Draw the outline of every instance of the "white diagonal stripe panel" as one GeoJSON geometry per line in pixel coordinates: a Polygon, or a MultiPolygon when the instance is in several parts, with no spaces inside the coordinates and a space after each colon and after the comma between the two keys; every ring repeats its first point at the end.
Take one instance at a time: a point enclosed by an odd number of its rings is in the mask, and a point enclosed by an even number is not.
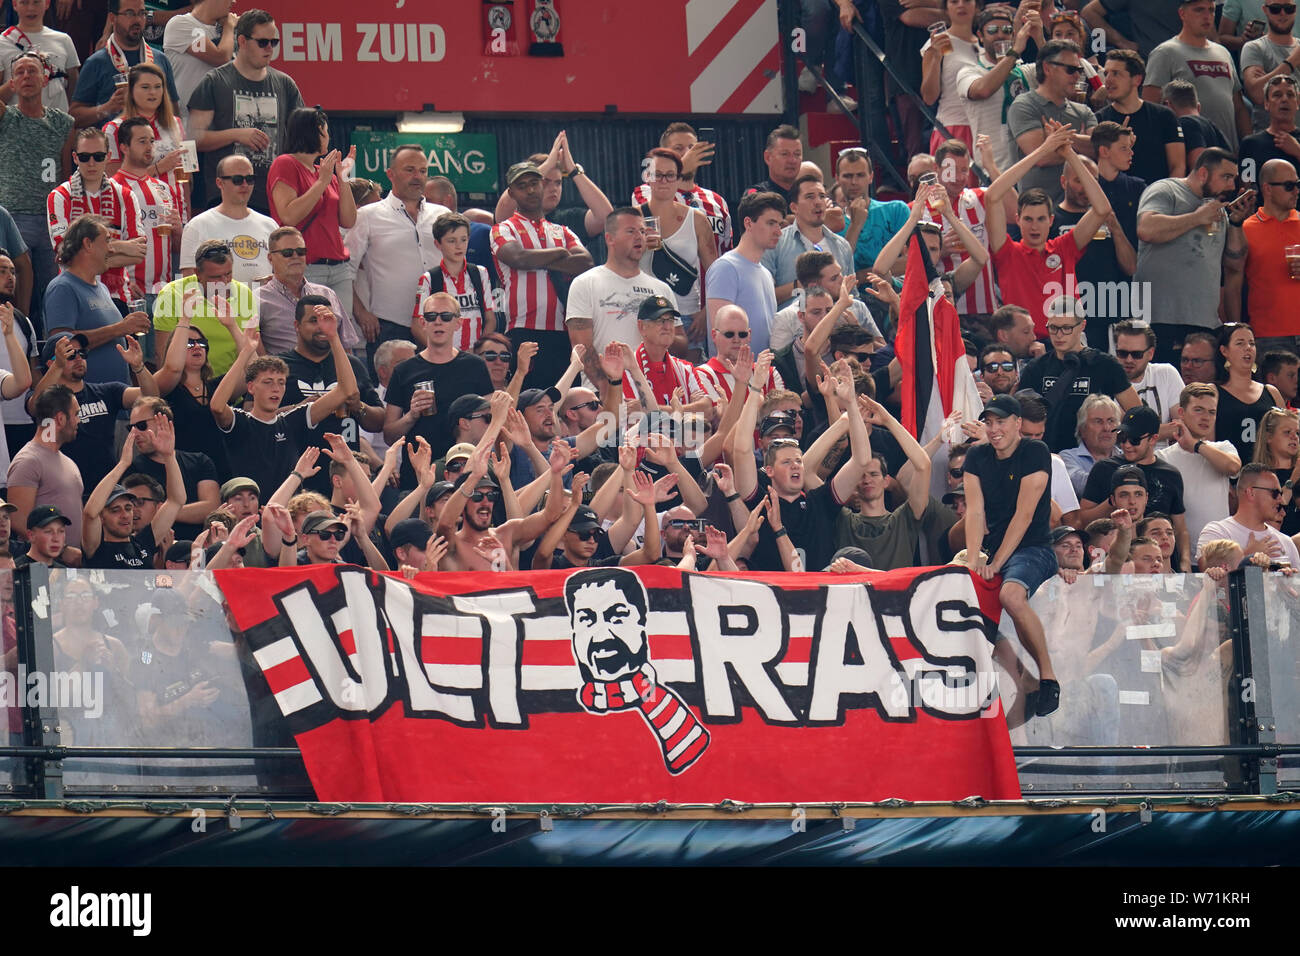
{"type": "Polygon", "coordinates": [[[735,5],[736,0],[688,0],[685,10],[688,47],[688,55],[693,54],[714,29],[735,5]]]}
{"type": "Polygon", "coordinates": [[[766,0],[743,27],[739,29],[723,49],[695,79],[690,86],[691,111],[698,113],[716,112],[746,79],[779,38],[775,0],[766,0]]]}

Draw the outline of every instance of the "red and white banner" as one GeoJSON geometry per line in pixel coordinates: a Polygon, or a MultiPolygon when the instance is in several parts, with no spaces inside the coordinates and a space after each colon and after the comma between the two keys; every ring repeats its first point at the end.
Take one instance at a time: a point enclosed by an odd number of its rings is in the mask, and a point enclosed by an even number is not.
{"type": "Polygon", "coordinates": [[[551,8],[561,19],[562,56],[527,56],[533,37],[528,3],[448,4],[394,0],[362,8],[342,0],[268,0],[264,5],[276,17],[282,40],[275,66],[295,77],[306,101],[333,111],[419,111],[428,103],[439,111],[488,112],[604,113],[608,104],[625,113],[669,113],[777,114],[782,110],[777,0],[657,0],[653,3],[568,0],[551,8]]]}
{"type": "Polygon", "coordinates": [[[1020,789],[990,653],[999,606],[995,588],[960,568],[913,569],[851,578],[828,574],[721,576],[654,566],[531,573],[423,574],[413,581],[347,566],[215,571],[234,618],[296,738],[319,799],[330,801],[578,803],[858,802],[896,797],[910,800],[1015,799],[1020,789]]]}

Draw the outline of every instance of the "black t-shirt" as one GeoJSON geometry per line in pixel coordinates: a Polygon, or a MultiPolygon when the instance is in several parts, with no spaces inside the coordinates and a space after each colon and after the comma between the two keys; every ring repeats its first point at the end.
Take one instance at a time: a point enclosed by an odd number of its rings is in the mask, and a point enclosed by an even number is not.
{"type": "Polygon", "coordinates": [[[1131,114],[1123,114],[1110,105],[1098,111],[1096,115],[1098,122],[1110,121],[1123,124],[1127,116],[1128,127],[1136,132],[1133,161],[1128,174],[1150,183],[1171,176],[1165,148],[1168,144],[1185,142],[1178,119],[1171,109],[1160,104],[1143,101],[1138,110],[1131,114]]]}
{"type": "Polygon", "coordinates": [[[978,478],[984,501],[986,525],[984,548],[991,562],[1001,546],[1007,529],[1015,514],[1022,478],[1038,472],[1045,473],[1048,479],[1030,522],[1017,549],[1029,547],[1050,545],[1050,480],[1052,464],[1049,450],[1042,441],[1030,439],[1020,441],[1014,451],[1006,459],[1000,459],[991,445],[983,444],[972,447],[968,453],[964,465],[965,472],[978,478]]]}
{"type": "MultiPolygon", "coordinates": [[[[201,453],[177,451],[176,455],[185,486],[188,505],[200,499],[198,484],[204,480],[218,481],[216,470],[211,458],[201,453]]],[[[137,472],[150,476],[166,488],[166,470],[164,465],[142,455],[137,455],[133,460],[127,474],[137,472]]],[[[193,539],[202,529],[200,525],[177,522],[173,525],[176,540],[193,539]]]]}
{"type": "MultiPolygon", "coordinates": [[[[805,571],[822,571],[830,562],[835,550],[835,528],[843,504],[835,499],[832,482],[828,481],[817,489],[803,493],[792,502],[780,497],[782,523],[801,558],[805,571]]],[[[760,527],[757,544],[749,560],[751,570],[778,571],[785,570],[771,525],[765,519],[760,527]]],[[[762,482],[745,502],[751,510],[757,504],[759,496],[767,491],[762,482]]]]}
{"type": "MultiPolygon", "coordinates": [[[[407,435],[408,439],[423,437],[429,442],[434,460],[443,456],[454,442],[446,412],[455,399],[466,394],[488,395],[494,390],[485,362],[481,357],[461,350],[447,363],[431,363],[419,354],[399,364],[393,371],[386,394],[386,403],[399,409],[403,415],[407,412],[417,383],[427,381],[434,382],[435,400],[435,413],[418,418],[407,435]]],[[[417,482],[408,456],[403,456],[400,486],[411,489],[417,482]]]]}
{"type": "Polygon", "coordinates": [[[213,379],[206,384],[203,400],[196,398],[182,382],[164,397],[172,408],[176,439],[176,449],[206,454],[213,462],[220,482],[236,476],[231,470],[223,436],[209,408],[209,401],[219,379],[213,379]]]}
{"type": "MultiPolygon", "coordinates": [[[[296,351],[290,351],[279,355],[290,367],[281,404],[286,407],[323,396],[338,380],[332,353],[317,363],[296,351]]],[[[315,439],[309,443],[324,449],[330,446],[323,436],[330,433],[339,434],[350,449],[360,451],[361,424],[357,419],[346,414],[342,406],[336,414],[323,421],[313,434],[315,439]]],[[[370,381],[363,364],[354,357],[348,356],[357,382],[362,403],[372,407],[382,406],[382,402],[370,381]]],[[[316,491],[329,497],[332,491],[327,467],[322,467],[316,475],[309,478],[305,485],[306,490],[316,491]]]]}
{"type": "MultiPolygon", "coordinates": [[[[585,567],[617,567],[621,560],[621,555],[610,555],[602,558],[594,555],[588,561],[585,567]]],[[[553,558],[551,569],[568,569],[578,567],[569,560],[562,550],[557,550],[553,558]]]]}
{"type": "Polygon", "coordinates": [[[1187,115],[1177,119],[1183,132],[1185,146],[1188,156],[1196,149],[1214,147],[1229,149],[1229,145],[1226,139],[1214,124],[1201,115],[1187,115]]]}
{"type": "MultiPolygon", "coordinates": [[[[268,500],[290,474],[303,450],[312,442],[319,427],[313,428],[308,423],[309,406],[302,405],[289,410],[281,410],[271,422],[263,422],[242,409],[233,409],[234,419],[231,428],[224,436],[229,460],[235,475],[250,478],[258,483],[262,500],[268,500]]],[[[327,470],[327,460],[321,470],[327,470]]]]}
{"type": "Polygon", "coordinates": [[[1053,453],[1076,446],[1077,412],[1089,394],[1103,394],[1115,398],[1132,386],[1123,369],[1113,356],[1093,348],[1086,348],[1079,352],[1068,353],[1063,361],[1052,351],[1029,362],[1020,374],[1020,388],[1034,390],[1048,399],[1049,410],[1044,439],[1053,453]],[[1050,394],[1058,379],[1067,374],[1067,366],[1076,374],[1061,395],[1054,400],[1050,394]]]}
{"type": "Polygon", "coordinates": [[[76,439],[62,447],[62,451],[78,465],[87,491],[96,486],[117,462],[113,452],[117,417],[123,407],[122,397],[127,385],[120,382],[82,382],[83,388],[75,394],[79,405],[79,423],[76,439]]]}
{"type": "MultiPolygon", "coordinates": [[[[1176,468],[1157,458],[1152,464],[1138,464],[1147,479],[1148,500],[1145,513],[1159,512],[1170,515],[1185,514],[1183,477],[1176,468]]],[[[1113,457],[1095,463],[1090,472],[1080,499],[1099,503],[1109,499],[1111,479],[1117,469],[1128,462],[1113,457]]]]}
{"type": "MultiPolygon", "coordinates": [[[[1257,179],[1264,163],[1273,159],[1280,159],[1295,164],[1295,160],[1276,146],[1273,135],[1266,130],[1244,137],[1240,142],[1240,162],[1244,165],[1248,159],[1253,161],[1257,179]]],[[[1290,132],[1293,139],[1300,140],[1296,130],[1290,132]]]]}
{"type": "Polygon", "coordinates": [[[146,569],[152,566],[153,557],[157,550],[152,527],[147,525],[125,542],[110,542],[103,539],[93,555],[83,558],[83,566],[89,568],[116,569],[146,569]]]}

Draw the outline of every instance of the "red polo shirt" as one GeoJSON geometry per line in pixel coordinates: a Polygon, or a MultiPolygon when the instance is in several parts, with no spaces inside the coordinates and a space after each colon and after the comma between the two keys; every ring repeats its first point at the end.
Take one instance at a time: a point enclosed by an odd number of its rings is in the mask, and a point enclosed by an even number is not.
{"type": "Polygon", "coordinates": [[[1300,213],[1293,209],[1285,220],[1274,219],[1261,209],[1244,220],[1243,228],[1248,249],[1245,267],[1245,276],[1250,324],[1257,337],[1293,336],[1300,333],[1300,319],[1295,316],[1295,301],[1300,292],[1300,281],[1291,278],[1284,251],[1287,245],[1300,245],[1300,213]]]}
{"type": "Polygon", "coordinates": [[[1002,303],[1018,305],[1029,310],[1034,323],[1035,335],[1039,338],[1047,338],[1046,303],[1061,295],[1075,295],[1075,268],[1081,254],[1073,239],[1072,230],[1046,242],[1045,250],[1035,250],[1019,241],[1008,239],[992,257],[996,270],[1002,303]]]}

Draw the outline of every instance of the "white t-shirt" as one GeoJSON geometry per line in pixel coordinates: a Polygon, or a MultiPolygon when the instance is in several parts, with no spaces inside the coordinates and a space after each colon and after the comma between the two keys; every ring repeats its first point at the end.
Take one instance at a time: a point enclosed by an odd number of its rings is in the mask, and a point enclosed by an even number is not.
{"type": "Polygon", "coordinates": [[[248,216],[242,219],[232,219],[213,208],[194,217],[185,227],[181,238],[180,263],[182,269],[194,268],[195,254],[202,241],[217,239],[226,241],[231,247],[234,264],[233,278],[254,288],[272,272],[268,255],[268,240],[270,233],[278,227],[276,222],[267,216],[250,209],[248,216]]]}
{"type": "MultiPolygon", "coordinates": [[[[1201,530],[1207,523],[1224,519],[1229,515],[1229,478],[1215,469],[1203,455],[1190,453],[1175,443],[1166,448],[1156,452],[1157,458],[1177,469],[1183,478],[1184,490],[1185,519],[1189,541],[1199,541],[1201,530]]],[[[1208,446],[1227,454],[1237,454],[1232,442],[1222,441],[1207,442],[1208,446]]]]}
{"type": "MultiPolygon", "coordinates": [[[[42,92],[42,105],[69,112],[69,92],[66,75],[68,70],[79,68],[81,63],[74,44],[68,34],[46,27],[37,31],[24,31],[30,44],[46,56],[57,78],[51,79],[42,92]]],[[[0,85],[10,79],[10,63],[26,47],[18,44],[14,39],[21,40],[16,33],[10,37],[0,36],[0,85]]]]}
{"type": "Polygon", "coordinates": [[[1274,529],[1267,526],[1260,532],[1253,531],[1230,515],[1220,520],[1209,522],[1203,528],[1197,540],[1197,555],[1199,560],[1201,548],[1210,541],[1224,538],[1233,540],[1245,548],[1249,539],[1253,536],[1258,538],[1266,535],[1279,543],[1282,548],[1281,558],[1290,561],[1292,568],[1300,568],[1300,553],[1289,537],[1274,529]]]}
{"type": "MultiPolygon", "coordinates": [[[[0,400],[0,417],[5,425],[31,425],[33,421],[25,406],[28,391],[13,399],[0,400]]],[[[30,320],[20,319],[16,315],[14,324],[15,336],[22,347],[24,354],[33,357],[38,355],[33,329],[30,324],[30,320]]],[[[7,348],[0,348],[0,368],[6,372],[13,372],[7,348]]],[[[1,460],[7,469],[9,459],[6,451],[1,460]]]]}
{"type": "Polygon", "coordinates": [[[1051,493],[1052,500],[1061,510],[1063,514],[1079,509],[1080,503],[1063,460],[1056,454],[1052,454],[1051,493]]]}
{"type": "Polygon", "coordinates": [[[1147,366],[1140,381],[1131,383],[1140,401],[1148,407],[1158,412],[1162,424],[1170,422],[1172,409],[1178,406],[1180,396],[1184,383],[1178,370],[1172,364],[1151,362],[1147,366]]]}
{"type": "Polygon", "coordinates": [[[177,104],[183,122],[188,128],[188,103],[191,95],[207,72],[215,68],[191,53],[190,49],[198,36],[206,36],[214,46],[218,44],[221,30],[224,26],[224,19],[213,25],[205,24],[191,13],[183,13],[169,19],[164,30],[164,51],[172,67],[173,76],[179,100],[177,104]]]}
{"type": "Polygon", "coordinates": [[[593,347],[600,352],[610,341],[619,341],[634,348],[642,342],[637,327],[637,313],[642,302],[650,296],[662,296],[675,304],[676,298],[668,284],[642,271],[630,279],[619,276],[603,264],[575,277],[570,287],[565,313],[566,321],[576,318],[590,318],[593,323],[593,347]]]}

